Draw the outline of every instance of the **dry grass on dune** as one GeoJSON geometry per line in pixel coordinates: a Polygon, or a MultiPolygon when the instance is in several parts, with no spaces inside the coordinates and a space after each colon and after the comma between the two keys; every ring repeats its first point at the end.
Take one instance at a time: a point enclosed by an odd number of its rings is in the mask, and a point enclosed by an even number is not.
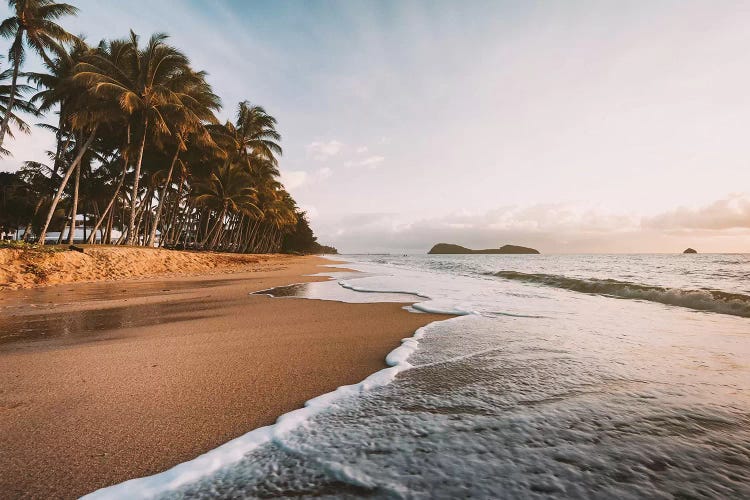
{"type": "Polygon", "coordinates": [[[0,289],[13,289],[64,283],[91,281],[105,281],[170,275],[203,274],[216,272],[247,271],[257,270],[259,263],[284,259],[279,255],[258,255],[181,251],[139,247],[83,246],[84,253],[54,247],[32,248],[0,248],[0,289]]]}

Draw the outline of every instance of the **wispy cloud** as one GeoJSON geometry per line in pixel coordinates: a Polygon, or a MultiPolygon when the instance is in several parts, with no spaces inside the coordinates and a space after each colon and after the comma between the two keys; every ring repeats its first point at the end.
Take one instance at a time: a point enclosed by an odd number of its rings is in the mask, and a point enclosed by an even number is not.
{"type": "Polygon", "coordinates": [[[306,146],[306,151],[309,157],[319,161],[324,161],[339,154],[342,150],[344,145],[340,141],[334,140],[324,142],[316,141],[311,143],[306,146]]]}
{"type": "Polygon", "coordinates": [[[305,184],[308,179],[308,173],[305,171],[282,171],[280,178],[281,181],[288,190],[293,190],[305,184]]]}
{"type": "Polygon", "coordinates": [[[735,193],[705,206],[696,208],[682,207],[651,217],[644,219],[643,223],[644,227],[666,230],[718,230],[742,228],[750,228],[750,197],[745,194],[735,193]]]}
{"type": "Polygon", "coordinates": [[[385,157],[377,155],[373,155],[375,156],[370,156],[361,160],[354,160],[345,162],[345,167],[362,167],[375,168],[385,160],[385,157]]]}
{"type": "Polygon", "coordinates": [[[370,149],[366,146],[362,146],[362,147],[357,148],[355,152],[358,154],[363,154],[368,152],[369,150],[370,149]]]}
{"type": "Polygon", "coordinates": [[[311,172],[300,170],[282,170],[281,173],[280,180],[288,190],[292,191],[303,186],[314,184],[322,180],[330,178],[334,172],[330,167],[323,167],[311,172]]]}
{"type": "Polygon", "coordinates": [[[316,174],[319,179],[324,179],[328,178],[333,174],[333,170],[328,167],[324,167],[317,170],[316,174]]]}

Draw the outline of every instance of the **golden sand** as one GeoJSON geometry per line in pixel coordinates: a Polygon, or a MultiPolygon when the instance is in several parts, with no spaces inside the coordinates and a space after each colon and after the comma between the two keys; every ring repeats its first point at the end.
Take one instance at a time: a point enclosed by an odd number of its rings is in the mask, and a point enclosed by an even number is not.
{"type": "Polygon", "coordinates": [[[127,479],[155,473],[192,458],[253,429],[273,422],[279,415],[301,406],[307,399],[360,380],[384,366],[384,356],[419,327],[444,316],[408,313],[398,304],[354,304],[302,299],[276,299],[248,293],[293,282],[323,280],[301,275],[321,272],[317,264],[330,262],[316,257],[290,257],[273,260],[275,269],[257,268],[249,272],[157,280],[66,285],[0,292],[0,332],[12,334],[0,346],[0,489],[9,498],[72,498],[127,479]]]}
{"type": "Polygon", "coordinates": [[[48,246],[38,250],[0,248],[0,289],[14,289],[64,283],[103,281],[166,276],[248,271],[264,269],[263,264],[271,264],[291,258],[284,255],[260,255],[181,251],[139,247],[83,245],[84,253],[69,250],[65,247],[48,246]]]}

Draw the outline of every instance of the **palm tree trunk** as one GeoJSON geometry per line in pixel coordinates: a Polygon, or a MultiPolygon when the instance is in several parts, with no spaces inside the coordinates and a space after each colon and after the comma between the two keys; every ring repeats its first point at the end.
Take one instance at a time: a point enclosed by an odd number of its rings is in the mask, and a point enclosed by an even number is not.
{"type": "Polygon", "coordinates": [[[252,253],[255,249],[255,241],[257,233],[261,223],[261,219],[257,218],[254,223],[253,226],[248,235],[247,242],[243,251],[244,254],[248,252],[252,253]]]}
{"type": "MultiPolygon", "coordinates": [[[[184,176],[181,176],[177,193],[170,213],[169,220],[166,227],[166,238],[160,238],[159,246],[162,247],[165,241],[172,242],[174,239],[174,232],[177,212],[181,203],[183,187],[184,187],[184,176]]],[[[187,202],[186,207],[187,209],[187,202]]]]}
{"type": "Polygon", "coordinates": [[[139,184],[139,180],[143,156],[147,134],[148,118],[144,119],[144,126],[143,135],[139,151],[138,158],[135,169],[135,173],[132,192],[129,228],[127,244],[132,245],[135,240],[136,234],[136,208],[138,196],[137,196],[139,184]]]}
{"type": "Polygon", "coordinates": [[[76,169],[76,176],[75,178],[73,202],[71,210],[71,220],[69,233],[68,238],[68,245],[73,245],[74,243],[77,211],[78,205],[79,193],[80,177],[81,169],[80,163],[76,169]]]}
{"type": "Polygon", "coordinates": [[[111,209],[106,226],[106,235],[104,234],[101,235],[101,240],[102,244],[111,244],[111,235],[113,227],[115,210],[111,209]]]}
{"type": "MultiPolygon", "coordinates": [[[[150,211],[153,193],[153,188],[148,188],[147,192],[144,198],[141,202],[137,212],[136,231],[136,236],[135,240],[137,245],[141,245],[140,231],[143,221],[147,219],[147,215],[150,211]]],[[[145,238],[143,243],[145,244],[145,238]]]]}
{"type": "Polygon", "coordinates": [[[234,233],[231,243],[231,251],[235,252],[238,250],[245,228],[245,224],[246,216],[243,212],[240,218],[236,225],[234,233]]]}
{"type": "Polygon", "coordinates": [[[23,236],[22,241],[27,242],[32,228],[32,223],[38,212],[43,202],[46,198],[46,196],[41,196],[38,201],[36,205],[32,216],[27,223],[25,227],[23,236]]]}
{"type": "Polygon", "coordinates": [[[250,247],[254,233],[254,230],[257,225],[257,219],[250,219],[248,222],[248,227],[246,233],[244,237],[244,242],[242,248],[241,253],[247,253],[250,251],[250,247]]]}
{"type": "Polygon", "coordinates": [[[65,124],[64,119],[64,115],[61,108],[60,112],[60,116],[58,124],[58,129],[56,135],[57,142],[56,147],[56,151],[54,160],[52,178],[56,177],[59,169],[62,152],[67,149],[72,139],[73,134],[68,134],[68,135],[63,146],[62,140],[62,131],[65,124]]]}
{"type": "Polygon", "coordinates": [[[220,249],[224,251],[231,251],[232,244],[233,240],[233,235],[237,229],[239,220],[236,214],[230,216],[230,220],[228,226],[226,230],[222,231],[221,235],[217,244],[220,249]]]}
{"type": "Polygon", "coordinates": [[[67,221],[70,217],[72,210],[72,206],[71,209],[66,211],[65,214],[63,224],[60,230],[58,238],[56,241],[56,244],[59,245],[62,243],[64,236],[64,231],[67,226],[67,221]]]}
{"type": "MultiPolygon", "coordinates": [[[[175,230],[173,236],[173,240],[178,244],[182,234],[185,227],[189,220],[192,220],[194,207],[195,203],[191,200],[192,201],[187,202],[187,209],[184,213],[179,225],[175,230]]],[[[184,240],[187,244],[187,235],[184,240]]]]}
{"type": "Polygon", "coordinates": [[[97,127],[94,127],[86,142],[81,149],[68,169],[52,202],[44,225],[41,231],[39,244],[44,246],[47,231],[55,210],[64,190],[65,187],[74,169],[78,167],[85,153],[90,146],[94,139],[97,127]]]}
{"type": "MultiPolygon", "coordinates": [[[[171,182],[171,179],[175,165],[179,155],[181,145],[178,139],[178,144],[171,162],[166,181],[161,193],[158,205],[149,237],[147,245],[149,246],[153,246],[156,234],[155,235],[160,218],[167,192],[171,182]]],[[[162,232],[160,239],[161,239],[165,236],[162,232]]]]}
{"type": "Polygon", "coordinates": [[[22,47],[22,43],[23,29],[19,28],[15,38],[13,46],[14,56],[14,65],[11,84],[9,99],[5,115],[3,118],[2,124],[0,127],[0,148],[3,145],[4,139],[9,127],[9,122],[10,118],[13,113],[13,109],[15,102],[15,95],[17,87],[17,82],[20,66],[20,58],[22,47]]]}
{"type": "Polygon", "coordinates": [[[211,244],[209,247],[210,250],[214,250],[220,242],[221,238],[225,232],[225,227],[224,220],[226,209],[226,207],[224,207],[217,222],[218,224],[211,244]]]}
{"type": "MultiPolygon", "coordinates": [[[[118,196],[126,175],[127,169],[126,163],[123,157],[123,164],[124,162],[123,170],[113,195],[104,212],[100,217],[92,231],[92,232],[87,243],[91,244],[95,238],[96,231],[99,230],[102,223],[109,212],[112,208],[118,196]]],[[[102,243],[104,243],[104,238],[102,238],[102,243]]]]}
{"type": "MultiPolygon", "coordinates": [[[[206,236],[204,240],[200,245],[205,245],[214,233],[219,228],[220,222],[221,224],[225,215],[226,206],[224,206],[212,228],[206,236]]],[[[210,245],[208,249],[212,249],[212,245],[210,245]]]]}

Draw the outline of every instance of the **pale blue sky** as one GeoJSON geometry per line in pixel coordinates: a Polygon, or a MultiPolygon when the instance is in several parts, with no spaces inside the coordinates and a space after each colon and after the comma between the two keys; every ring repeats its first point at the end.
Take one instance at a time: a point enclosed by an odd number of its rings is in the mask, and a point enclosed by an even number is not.
{"type": "MultiPolygon", "coordinates": [[[[300,204],[308,210],[319,238],[346,251],[425,250],[438,239],[485,247],[511,243],[535,245],[544,251],[677,251],[688,245],[704,250],[750,251],[750,69],[750,3],[721,1],[460,2],[408,1],[293,1],[241,2],[152,0],[120,2],[74,1],[82,13],[64,24],[93,43],[106,36],[124,36],[131,27],[144,37],[162,30],[202,68],[224,103],[227,118],[241,99],[259,103],[278,119],[285,152],[281,163],[287,185],[300,204]]],[[[17,158],[3,161],[0,166],[13,168],[20,160],[37,157],[50,145],[45,135],[37,131],[12,146],[17,158]]]]}

